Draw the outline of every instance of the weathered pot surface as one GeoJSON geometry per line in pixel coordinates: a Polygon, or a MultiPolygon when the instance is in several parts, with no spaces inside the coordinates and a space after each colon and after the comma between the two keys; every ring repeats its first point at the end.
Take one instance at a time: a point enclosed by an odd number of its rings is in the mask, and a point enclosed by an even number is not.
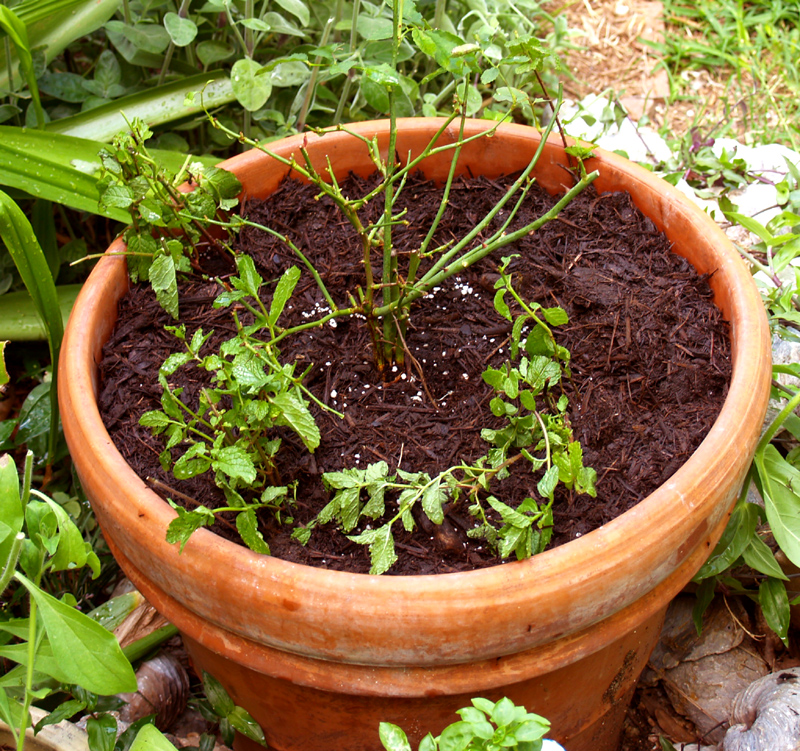
{"type": "MultiPolygon", "coordinates": [[[[730,322],[734,363],[730,391],[717,421],[691,459],[649,497],[612,522],[582,538],[528,560],[467,573],[385,578],[315,569],[256,554],[201,529],[181,553],[165,541],[166,528],[175,512],[138,478],[113,447],[96,408],[97,362],[115,321],[117,302],[128,287],[123,257],[110,255],[100,261],[75,305],[63,345],[59,388],[65,433],[81,480],[115,556],[134,583],[182,632],[197,664],[217,676],[265,728],[269,743],[279,749],[380,749],[376,726],[381,719],[398,723],[418,738],[455,720],[452,712],[480,694],[495,699],[505,694],[554,722],[552,735],[572,751],[613,749],[628,699],[655,641],[667,603],[693,577],[722,532],[756,444],[767,403],[771,369],[768,329],[761,301],[744,265],[717,225],[669,185],[619,156],[598,150],[587,168],[599,170],[598,191],[625,190],[700,273],[710,273],[716,302],[730,322]]],[[[524,168],[540,140],[537,130],[509,124],[462,147],[459,170],[494,177],[524,168]]],[[[351,170],[363,175],[374,171],[363,142],[340,132],[321,136],[297,136],[269,145],[285,157],[304,144],[320,171],[327,156],[340,176],[351,170]]],[[[288,168],[252,150],[221,165],[237,173],[248,197],[264,197],[277,187],[288,168]]],[[[535,176],[552,192],[566,188],[570,177],[561,145],[553,139],[546,147],[535,176]]],[[[425,118],[400,121],[397,153],[418,153],[442,122],[425,118]]],[[[351,125],[351,130],[389,144],[386,122],[351,125]]],[[[422,166],[427,177],[443,180],[450,165],[448,153],[422,166]]],[[[467,135],[489,128],[489,122],[468,121],[467,135]]],[[[440,138],[451,143],[458,128],[451,126],[440,138]]],[[[110,250],[124,250],[119,241],[110,250]]]]}

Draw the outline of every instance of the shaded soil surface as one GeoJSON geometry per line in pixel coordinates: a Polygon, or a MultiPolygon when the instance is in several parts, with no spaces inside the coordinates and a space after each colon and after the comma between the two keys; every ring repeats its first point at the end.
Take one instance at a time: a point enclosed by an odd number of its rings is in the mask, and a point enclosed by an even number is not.
{"type": "MultiPolygon", "coordinates": [[[[730,368],[727,326],[712,303],[710,289],[686,261],[670,252],[668,241],[633,206],[627,194],[597,194],[588,190],[558,218],[505,252],[521,254],[510,265],[516,290],[526,299],[565,308],[571,321],[555,330],[557,341],[572,352],[572,380],[564,383],[573,431],[584,447],[584,462],[598,471],[597,498],[556,493],[554,545],[560,545],[601,526],[633,506],[672,475],[700,443],[718,413],[727,390],[730,368]]],[[[292,434],[284,433],[279,465],[283,482],[298,481],[296,521],[308,523],[329,499],[320,482],[321,473],[385,460],[393,470],[436,472],[487,453],[479,429],[497,426],[487,406],[493,394],[480,375],[489,363],[497,367],[508,357],[509,324],[492,308],[497,261],[481,261],[416,304],[407,335],[407,347],[417,364],[381,377],[373,365],[368,329],[357,320],[338,319],[337,325],[308,330],[281,345],[282,360],[314,365],[305,383],[321,401],[345,413],[343,420],[315,410],[323,442],[312,457],[292,434]]],[[[223,496],[207,476],[179,482],[161,469],[157,458],[164,444],[137,423],[143,411],[159,408],[158,366],[181,345],[162,325],[172,323],[147,288],[135,285],[122,303],[116,329],[103,354],[100,406],[107,428],[124,457],[143,478],[156,478],[193,501],[166,491],[177,503],[219,505],[223,496]]],[[[270,201],[246,206],[249,218],[287,233],[312,259],[338,305],[364,281],[358,246],[348,225],[326,198],[315,202],[313,189],[287,181],[270,201]]],[[[465,510],[455,507],[440,528],[418,521],[417,530],[397,536],[400,559],[389,573],[440,573],[498,564],[500,560],[464,533],[472,526],[465,510]]],[[[362,572],[369,570],[368,550],[323,527],[316,530],[305,549],[289,539],[289,530],[264,517],[261,528],[275,556],[313,565],[362,572]]],[[[456,185],[437,239],[441,243],[464,235],[503,194],[502,182],[480,178],[456,185]]],[[[209,348],[235,333],[228,311],[211,308],[221,288],[217,281],[186,281],[181,288],[181,314],[188,331],[215,329],[209,348]]],[[[417,179],[405,186],[408,226],[395,229],[399,249],[421,240],[439,205],[437,188],[417,179]]],[[[251,254],[265,280],[276,279],[296,259],[283,244],[263,232],[245,229],[238,248],[251,254]]],[[[310,276],[304,274],[281,323],[301,323],[324,308],[324,300],[310,276]]],[[[491,490],[511,506],[534,494],[537,477],[518,462],[509,478],[491,490]]],[[[203,386],[206,374],[187,365],[171,379],[190,395],[203,386]]],[[[529,222],[553,203],[552,197],[532,190],[518,221],[529,222]]],[[[344,192],[352,197],[368,187],[353,177],[344,192]]],[[[368,207],[364,222],[378,220],[380,207],[368,207]]],[[[231,536],[229,520],[215,525],[220,534],[231,536]]]]}

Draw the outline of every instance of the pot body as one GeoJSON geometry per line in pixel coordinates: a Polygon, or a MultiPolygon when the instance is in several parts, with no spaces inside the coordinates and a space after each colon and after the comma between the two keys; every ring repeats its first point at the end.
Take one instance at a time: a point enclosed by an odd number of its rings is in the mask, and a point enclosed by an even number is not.
{"type": "MultiPolygon", "coordinates": [[[[715,223],[669,185],[618,156],[597,150],[587,168],[601,171],[595,185],[599,191],[627,190],[641,209],[700,272],[709,274],[716,302],[730,323],[734,363],[730,391],[718,419],[696,453],[661,487],[621,517],[582,538],[528,560],[473,572],[435,576],[377,577],[315,569],[256,554],[200,529],[181,553],[164,539],[174,512],[135,475],[114,448],[97,412],[97,361],[115,322],[117,302],[128,287],[123,257],[109,255],[97,265],[74,307],[62,349],[59,389],[64,429],[75,464],[106,538],[121,566],[146,597],[181,630],[197,666],[214,674],[264,728],[270,745],[282,751],[333,748],[343,751],[380,750],[376,726],[383,719],[403,726],[414,742],[430,730],[436,735],[473,696],[509,697],[552,721],[552,735],[572,751],[612,751],[636,680],[656,640],[666,606],[698,570],[721,535],[758,439],[768,399],[771,365],[768,330],[760,297],[737,253],[715,223]]],[[[458,171],[495,177],[524,168],[542,140],[535,129],[510,124],[462,146],[458,171]]],[[[297,136],[269,145],[286,158],[304,146],[321,173],[329,163],[338,177],[375,171],[364,142],[343,132],[320,136],[297,136]]],[[[289,168],[253,150],[223,164],[241,179],[246,198],[261,198],[276,190],[289,168]]],[[[418,154],[437,132],[440,144],[453,143],[459,128],[425,118],[399,121],[397,154],[418,154]]],[[[550,192],[565,190],[572,182],[561,143],[546,143],[534,173],[550,192]]],[[[427,177],[444,181],[450,166],[450,150],[420,164],[427,177]]],[[[384,153],[388,148],[388,123],[372,122],[350,126],[362,136],[376,137],[384,153]]],[[[486,121],[467,121],[466,136],[491,127],[486,121]]]]}

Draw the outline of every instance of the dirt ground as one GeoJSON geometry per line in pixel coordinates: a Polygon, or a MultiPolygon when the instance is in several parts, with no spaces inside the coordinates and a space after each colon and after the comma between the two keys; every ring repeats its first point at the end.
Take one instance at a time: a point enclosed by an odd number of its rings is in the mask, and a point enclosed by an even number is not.
{"type": "Polygon", "coordinates": [[[550,3],[544,7],[553,15],[566,14],[569,28],[574,32],[569,41],[575,48],[562,56],[572,77],[565,82],[565,96],[578,100],[588,95],[611,91],[623,105],[633,120],[639,122],[644,115],[647,124],[658,130],[665,127],[671,136],[682,136],[697,124],[704,131],[729,116],[734,122],[734,133],[743,136],[747,128],[741,106],[726,112],[726,105],[735,103],[728,74],[712,74],[707,71],[688,71],[672,83],[676,93],[680,92],[681,100],[670,101],[671,85],[667,70],[659,65],[660,58],[657,51],[644,41],[661,42],[666,26],[662,3],[658,0],[570,0],[550,3]]]}

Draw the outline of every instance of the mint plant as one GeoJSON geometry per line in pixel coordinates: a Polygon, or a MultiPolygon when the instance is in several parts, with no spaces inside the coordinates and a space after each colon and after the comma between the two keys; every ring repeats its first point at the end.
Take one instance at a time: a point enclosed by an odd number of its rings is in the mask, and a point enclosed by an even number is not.
{"type": "Polygon", "coordinates": [[[526,304],[513,287],[507,268],[513,256],[503,258],[494,302],[497,312],[513,323],[510,344],[510,359],[499,368],[488,367],[482,377],[496,392],[490,404],[493,415],[506,421],[505,428],[481,430],[482,437],[492,448],[475,462],[453,466],[433,477],[424,472],[397,471],[391,475],[385,461],[374,463],[365,468],[323,473],[322,481],[334,496],[310,524],[296,529],[292,537],[306,545],[315,526],[335,521],[344,532],[351,532],[363,520],[374,521],[386,517],[386,495],[396,496],[397,510],[377,528],[369,527],[348,539],[369,547],[372,574],[386,573],[396,560],[393,525],[400,523],[407,532],[416,528],[413,511],[418,506],[432,523],[442,525],[448,509],[463,501],[477,524],[466,533],[471,537],[484,539],[503,559],[513,553],[521,560],[544,550],[552,536],[552,507],[555,489],[560,481],[570,491],[595,496],[596,471],[583,465],[582,446],[573,439],[567,416],[568,398],[562,393],[557,399],[550,391],[560,384],[562,375],[568,375],[569,352],[555,343],[551,327],[569,321],[562,308],[544,308],[536,303],[526,304]],[[501,480],[509,476],[509,467],[522,459],[529,463],[533,472],[545,469],[536,486],[542,502],[528,497],[515,509],[490,494],[492,480],[501,480]],[[523,311],[514,317],[505,298],[508,293],[523,311]],[[501,523],[494,522],[486,504],[499,516],[501,523]],[[523,339],[526,325],[533,327],[523,339]],[[528,354],[520,357],[521,348],[528,354]]]}
{"type": "MultiPolygon", "coordinates": [[[[503,751],[508,748],[520,751],[540,751],[543,746],[543,738],[551,725],[544,717],[528,712],[523,706],[516,706],[509,698],[502,698],[496,703],[484,698],[471,699],[472,706],[456,710],[461,720],[449,725],[436,738],[429,732],[418,745],[418,751],[503,751]]],[[[412,748],[404,731],[395,724],[381,722],[379,728],[379,736],[385,751],[411,751],[412,748]]]]}
{"type": "Polygon", "coordinates": [[[130,131],[116,135],[110,148],[99,151],[103,169],[98,185],[100,208],[127,210],[131,223],[122,235],[127,247],[126,254],[131,281],[149,281],[161,305],[174,318],[178,319],[179,307],[176,274],[202,270],[200,259],[201,248],[222,257],[222,263],[229,268],[233,268],[233,253],[224,243],[209,232],[209,221],[215,218],[218,211],[225,211],[237,205],[241,184],[232,173],[213,167],[205,167],[188,156],[179,172],[174,175],[154,160],[145,147],[145,141],[153,135],[143,121],[137,118],[129,123],[130,131]],[[181,193],[178,187],[188,180],[194,184],[196,189],[187,193],[181,193]]]}
{"type": "MultiPolygon", "coordinates": [[[[276,457],[281,445],[276,428],[292,429],[312,453],[321,439],[308,404],[327,409],[303,384],[304,375],[281,361],[279,346],[286,338],[342,316],[362,318],[370,331],[375,368],[383,375],[406,364],[406,334],[414,302],[454,275],[533,232],[552,219],[598,175],[584,169],[582,151],[574,152],[575,184],[548,212],[516,229],[512,226],[534,183],[533,172],[558,118],[552,118],[532,159],[493,208],[462,237],[437,246],[436,233],[447,208],[461,149],[470,140],[493,137],[502,116],[481,134],[465,136],[466,119],[473,110],[472,80],[497,88],[500,97],[529,102],[519,76],[538,77],[550,55],[535,38],[519,36],[499,60],[490,35],[477,33],[471,43],[427,25],[413,2],[393,1],[387,63],[363,69],[376,98],[383,101],[390,121],[388,150],[339,124],[336,129],[364,142],[380,181],[362,197],[346,196],[331,169],[318,170],[303,146],[297,156],[283,157],[210,115],[210,122],[221,132],[291,168],[331,200],[354,231],[364,270],[363,284],[346,293],[346,301],[334,301],[307,251],[273,228],[219,213],[232,208],[239,184],[220,171],[185,169],[199,186],[195,193],[179,194],[176,182],[146,156],[144,128],[115,142],[116,152],[102,155],[107,172],[101,182],[101,200],[131,211],[133,223],[126,236],[134,280],[148,278],[160,302],[173,316],[178,314],[176,274],[199,270],[199,244],[213,241],[211,227],[232,233],[249,224],[273,235],[288,247],[300,263],[285,270],[275,287],[268,310],[261,298],[263,282],[250,258],[235,258],[237,275],[218,279],[224,289],[214,307],[229,307],[237,333],[214,352],[206,351],[211,332],[170,327],[186,349],[169,357],[160,368],[161,408],[143,414],[140,423],[167,439],[160,461],[180,480],[211,471],[228,504],[222,509],[179,509],[168,538],[183,545],[196,528],[210,524],[222,512],[236,511],[237,528],[245,543],[258,552],[270,552],[257,528],[256,511],[268,507],[283,521],[290,521],[291,489],[281,481],[276,457]],[[397,117],[404,100],[404,82],[398,67],[404,46],[414,46],[430,60],[433,78],[443,74],[452,80],[453,108],[421,153],[413,157],[397,153],[397,117]],[[393,229],[407,220],[397,201],[409,177],[429,155],[451,153],[450,168],[437,214],[420,242],[403,254],[408,260],[401,269],[393,229]],[[304,272],[310,275],[328,305],[326,314],[295,326],[280,326],[280,316],[304,272]],[[169,381],[179,368],[191,365],[207,372],[211,381],[191,406],[169,381]],[[368,222],[364,208],[375,200],[382,208],[380,219],[368,222]],[[459,132],[453,142],[439,145],[439,138],[451,127],[459,132]],[[173,463],[172,451],[182,450],[173,463]]],[[[569,354],[555,343],[550,326],[565,322],[565,312],[525,303],[514,289],[503,259],[494,304],[499,313],[513,323],[510,361],[484,372],[484,381],[496,391],[489,407],[504,424],[481,432],[489,447],[485,456],[449,468],[434,477],[418,469],[390,471],[384,462],[322,475],[332,500],[309,525],[295,530],[294,537],[305,544],[316,526],[335,520],[354,542],[369,546],[373,573],[384,573],[396,560],[393,535],[398,523],[412,531],[416,506],[435,524],[442,524],[448,507],[464,502],[477,523],[468,534],[483,538],[503,557],[525,558],[544,549],[551,536],[553,492],[560,481],[570,492],[594,492],[594,473],[583,466],[581,446],[573,440],[566,416],[567,397],[553,395],[568,368],[569,354]],[[492,482],[507,478],[510,466],[522,459],[541,475],[537,487],[541,500],[529,498],[516,510],[491,495],[492,482]],[[387,512],[386,501],[396,499],[397,511],[387,512]],[[375,529],[357,526],[381,519],[375,529]],[[510,304],[522,309],[513,319],[510,304]]],[[[230,263],[226,244],[212,245],[230,263]]]]}

